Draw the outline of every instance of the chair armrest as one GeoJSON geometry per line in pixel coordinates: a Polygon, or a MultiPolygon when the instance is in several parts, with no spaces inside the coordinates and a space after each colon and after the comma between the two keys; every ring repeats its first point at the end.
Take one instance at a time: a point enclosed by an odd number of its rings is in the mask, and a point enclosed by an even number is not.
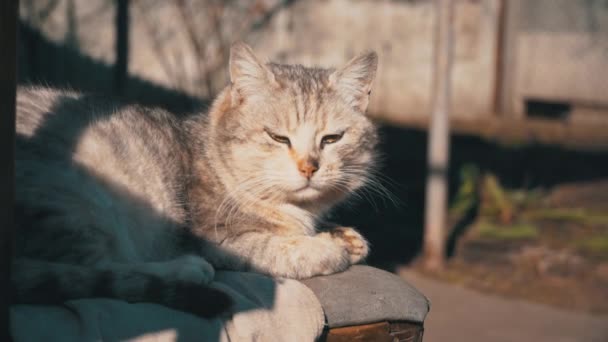
{"type": "Polygon", "coordinates": [[[409,322],[422,325],[429,310],[429,301],[425,296],[397,275],[372,267],[361,265],[356,265],[344,272],[325,276],[316,277],[301,281],[314,292],[323,308],[326,318],[326,322],[329,328],[365,325],[380,322],[409,322]]]}

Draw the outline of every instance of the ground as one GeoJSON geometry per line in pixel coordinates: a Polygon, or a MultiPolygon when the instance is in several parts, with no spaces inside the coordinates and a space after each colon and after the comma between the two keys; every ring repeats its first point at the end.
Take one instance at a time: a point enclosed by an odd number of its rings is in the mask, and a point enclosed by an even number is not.
{"type": "Polygon", "coordinates": [[[460,286],[433,280],[409,269],[402,269],[397,273],[416,287],[431,300],[431,310],[425,321],[424,342],[483,342],[487,341],[498,342],[526,341],[545,342],[543,341],[560,342],[603,342],[608,341],[608,315],[601,316],[569,311],[549,306],[480,293],[460,286]]]}

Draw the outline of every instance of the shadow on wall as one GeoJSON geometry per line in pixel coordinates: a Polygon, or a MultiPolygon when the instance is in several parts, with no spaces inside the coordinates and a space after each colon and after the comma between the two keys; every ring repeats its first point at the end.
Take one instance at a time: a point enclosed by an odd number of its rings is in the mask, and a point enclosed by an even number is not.
{"type": "MultiPolygon", "coordinates": [[[[114,66],[93,59],[68,46],[52,42],[38,31],[20,21],[18,54],[19,61],[18,84],[44,85],[59,88],[66,88],[95,93],[116,97],[116,91],[114,91],[114,66]]],[[[125,92],[121,99],[126,103],[137,103],[145,105],[162,107],[175,113],[186,114],[200,110],[208,105],[207,101],[175,91],[131,75],[126,80],[125,92]]]]}

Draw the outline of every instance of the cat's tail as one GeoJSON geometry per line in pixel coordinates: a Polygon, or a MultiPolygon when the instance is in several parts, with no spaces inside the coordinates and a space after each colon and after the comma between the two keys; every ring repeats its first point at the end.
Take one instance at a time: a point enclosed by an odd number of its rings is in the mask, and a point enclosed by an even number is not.
{"type": "Polygon", "coordinates": [[[134,267],[127,264],[116,267],[92,267],[43,261],[31,259],[19,258],[14,260],[11,266],[11,282],[13,293],[12,297],[15,304],[60,304],[68,300],[97,297],[113,298],[131,302],[152,302],[207,318],[216,316],[227,310],[232,304],[231,298],[224,292],[209,286],[200,281],[195,281],[186,277],[168,277],[150,268],[134,267]]]}

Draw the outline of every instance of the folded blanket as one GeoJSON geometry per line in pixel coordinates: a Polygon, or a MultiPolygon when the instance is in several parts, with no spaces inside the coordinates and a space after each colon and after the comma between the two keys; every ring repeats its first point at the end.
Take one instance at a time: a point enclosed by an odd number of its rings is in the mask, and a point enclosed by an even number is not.
{"type": "Polygon", "coordinates": [[[11,332],[15,342],[44,341],[163,341],[292,341],[313,341],[321,334],[324,324],[323,310],[316,297],[309,288],[297,281],[272,279],[255,273],[219,271],[216,275],[215,286],[230,294],[236,304],[230,313],[224,317],[206,320],[193,315],[154,304],[144,303],[131,304],[123,301],[107,299],[86,299],[67,302],[60,306],[15,305],[11,309],[11,332]]]}

